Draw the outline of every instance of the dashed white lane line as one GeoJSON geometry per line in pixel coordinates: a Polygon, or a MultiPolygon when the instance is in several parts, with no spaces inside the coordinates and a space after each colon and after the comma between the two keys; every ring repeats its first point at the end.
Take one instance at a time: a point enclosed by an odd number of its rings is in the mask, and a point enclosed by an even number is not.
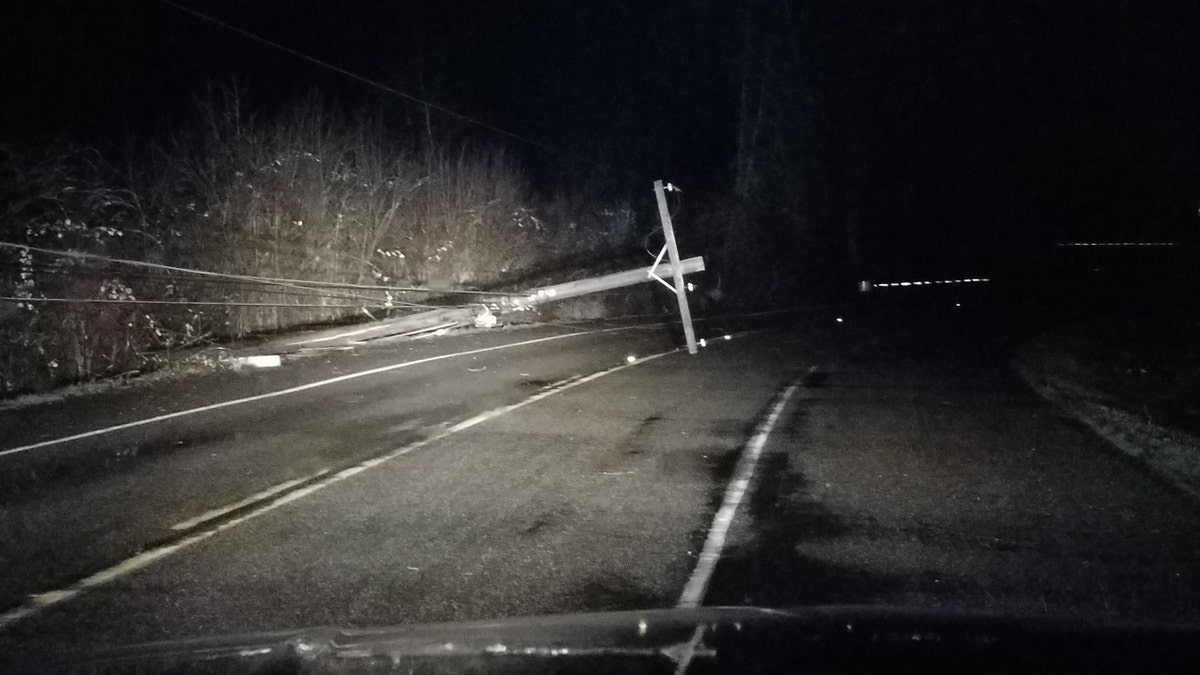
{"type": "Polygon", "coordinates": [[[733,476],[726,490],[722,505],[715,516],[696,566],[683,591],[676,606],[682,608],[693,608],[701,605],[724,547],[727,535],[737,509],[748,490],[758,461],[769,436],[786,406],[798,387],[798,383],[792,383],[786,387],[774,402],[767,417],[761,422],[748,442],[740,457],[733,476]]]}
{"type": "Polygon", "coordinates": [[[283,482],[238,501],[206,512],[197,516],[173,525],[170,529],[177,531],[189,530],[203,523],[214,520],[255,503],[263,501],[297,486],[317,479],[329,473],[331,469],[324,470],[299,478],[283,482]]]}
{"type": "Polygon", "coordinates": [[[0,451],[0,457],[11,455],[48,447],[186,416],[297,393],[369,376],[437,361],[554,341],[579,336],[634,329],[633,325],[620,327],[570,333],[424,358],[380,367],[326,379],[276,391],[216,403],[84,432],[7,449],[0,451]]]}
{"type": "MultiPolygon", "coordinates": [[[[232,518],[211,523],[208,527],[175,541],[155,547],[91,575],[67,587],[31,595],[26,602],[0,615],[0,631],[33,615],[43,609],[69,600],[88,590],[135,572],[159,560],[221,532],[270,512],[284,505],[300,499],[364,471],[457,433],[554,395],[588,383],[603,377],[681,351],[673,349],[668,351],[653,354],[583,377],[565,382],[562,386],[544,390],[519,402],[481,413],[449,427],[430,437],[352,466],[288,492],[286,488],[263,491],[279,495],[232,518]]],[[[237,509],[227,507],[219,510],[228,513],[237,509]]],[[[302,484],[303,479],[299,482],[288,481],[293,486],[302,484]]],[[[202,516],[195,519],[197,524],[203,524],[202,516]]],[[[210,521],[217,516],[209,516],[210,521]]]]}

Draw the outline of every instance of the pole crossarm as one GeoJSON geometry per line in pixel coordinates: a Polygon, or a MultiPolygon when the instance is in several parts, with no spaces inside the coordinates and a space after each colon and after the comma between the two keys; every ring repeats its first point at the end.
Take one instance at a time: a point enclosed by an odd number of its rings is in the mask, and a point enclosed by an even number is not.
{"type": "Polygon", "coordinates": [[[668,250],[668,246],[664,245],[654,262],[647,271],[648,276],[662,284],[673,293],[676,292],[676,287],[671,284],[657,274],[656,273],[663,259],[668,250]]]}
{"type": "MultiPolygon", "coordinates": [[[[651,281],[654,276],[650,267],[643,267],[621,272],[533,289],[522,294],[515,294],[501,299],[500,303],[501,307],[530,307],[540,304],[634,285],[651,281]]],[[[677,267],[684,275],[705,271],[704,261],[702,257],[694,257],[681,261],[678,267],[665,262],[661,266],[662,272],[673,275],[677,267]]]]}

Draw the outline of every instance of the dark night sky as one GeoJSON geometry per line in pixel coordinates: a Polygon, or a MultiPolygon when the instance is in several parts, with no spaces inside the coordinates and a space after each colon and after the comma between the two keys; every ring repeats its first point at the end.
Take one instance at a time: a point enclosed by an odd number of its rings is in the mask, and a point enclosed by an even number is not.
{"type": "MultiPolygon", "coordinates": [[[[856,174],[862,221],[877,250],[949,237],[981,249],[997,245],[997,232],[1014,232],[1004,246],[1065,237],[1160,237],[1193,230],[1200,201],[1200,3],[1164,1],[1028,2],[789,0],[786,21],[772,26],[799,66],[789,86],[802,93],[795,117],[812,125],[807,167],[832,177],[856,174]]],[[[185,4],[283,44],[517,133],[613,165],[639,182],[661,177],[709,194],[729,189],[736,124],[738,65],[745,44],[740,17],[745,6],[720,0],[577,2],[564,0],[408,1],[187,0],[185,4]]],[[[258,102],[280,104],[313,87],[335,95],[349,108],[381,108],[400,118],[421,112],[412,106],[151,0],[103,3],[50,0],[5,10],[0,140],[20,145],[49,134],[96,142],[168,127],[187,115],[189,96],[207,80],[220,84],[238,76],[258,102]]],[[[530,166],[561,170],[561,160],[516,143],[530,166]]],[[[458,132],[490,139],[489,133],[460,127],[458,132]]]]}

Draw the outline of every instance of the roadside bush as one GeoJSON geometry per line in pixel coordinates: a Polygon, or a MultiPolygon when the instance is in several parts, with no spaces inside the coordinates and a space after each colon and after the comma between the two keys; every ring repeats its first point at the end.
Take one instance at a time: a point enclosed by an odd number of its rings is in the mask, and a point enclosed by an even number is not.
{"type": "MultiPolygon", "coordinates": [[[[137,300],[121,271],[97,266],[83,260],[47,256],[26,250],[5,250],[0,268],[0,286],[8,301],[0,302],[0,391],[8,392],[39,387],[58,381],[78,379],[97,372],[117,372],[142,367],[142,352],[154,329],[153,319],[125,301],[137,300]],[[80,302],[43,302],[45,298],[76,298],[80,302]]],[[[9,151],[3,154],[4,193],[0,199],[0,239],[38,247],[114,255],[149,248],[155,241],[147,232],[139,198],[127,188],[113,187],[110,169],[93,150],[69,150],[25,163],[9,151]]]]}
{"type": "Polygon", "coordinates": [[[329,112],[315,97],[276,120],[250,116],[235,91],[200,100],[198,122],[150,145],[145,157],[125,158],[121,172],[93,150],[72,150],[31,158],[5,152],[0,158],[2,241],[146,262],[164,267],[149,269],[13,249],[0,250],[2,294],[14,300],[0,300],[0,392],[13,393],[77,379],[147,367],[155,350],[188,346],[203,341],[343,320],[365,313],[375,317],[427,302],[430,294],[403,289],[411,287],[440,291],[501,283],[526,271],[551,267],[557,261],[608,255],[629,245],[633,217],[626,206],[573,198],[535,199],[520,166],[501,149],[476,145],[416,148],[377,120],[351,120],[329,112]],[[202,269],[228,277],[204,277],[172,271],[168,267],[202,269]],[[269,277],[274,282],[252,281],[243,277],[269,277]]]}

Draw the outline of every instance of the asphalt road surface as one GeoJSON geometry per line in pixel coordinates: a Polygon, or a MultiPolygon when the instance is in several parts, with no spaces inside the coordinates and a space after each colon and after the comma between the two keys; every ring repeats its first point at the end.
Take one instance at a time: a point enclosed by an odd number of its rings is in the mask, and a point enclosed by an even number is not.
{"type": "Polygon", "coordinates": [[[37,653],[183,637],[328,625],[356,627],[555,613],[676,606],[690,588],[702,604],[784,605],[862,603],[1195,621],[1200,603],[1200,513],[1197,506],[1036,397],[1007,368],[1011,343],[999,317],[937,303],[882,311],[865,307],[699,324],[707,347],[689,357],[672,326],[596,324],[502,330],[292,355],[277,369],[214,373],[0,411],[0,668],[27,666],[37,653]],[[827,374],[822,383],[800,382],[814,364],[827,374]],[[753,475],[740,502],[736,478],[753,475]]]}

